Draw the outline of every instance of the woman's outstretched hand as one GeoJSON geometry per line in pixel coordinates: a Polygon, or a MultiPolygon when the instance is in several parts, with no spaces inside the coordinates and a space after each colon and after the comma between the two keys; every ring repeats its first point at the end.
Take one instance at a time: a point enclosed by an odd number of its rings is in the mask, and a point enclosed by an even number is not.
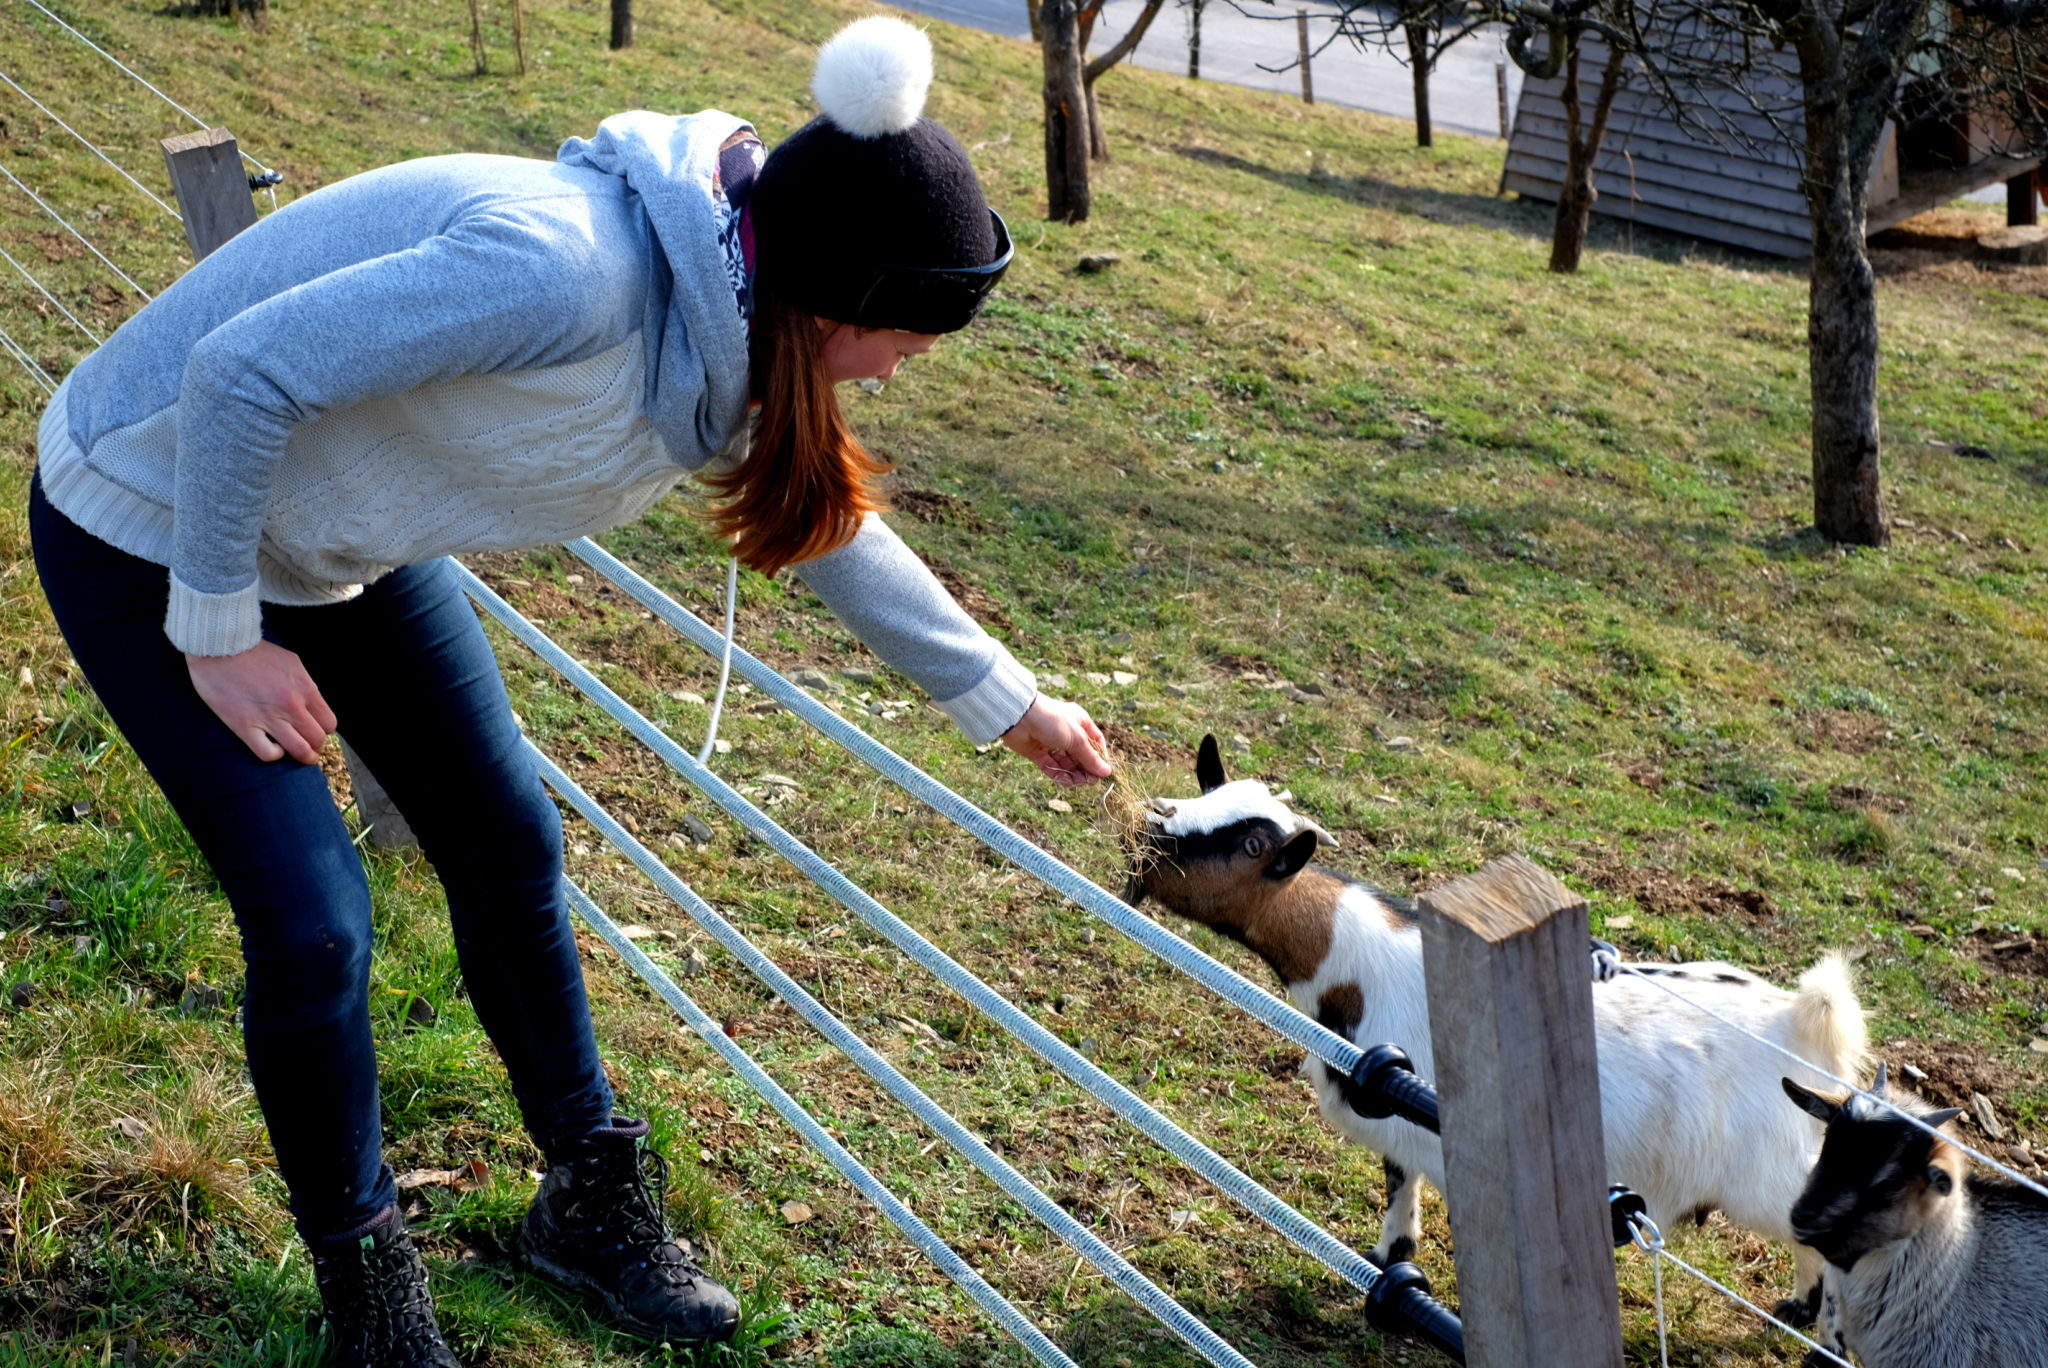
{"type": "Polygon", "coordinates": [[[188,670],[197,693],[238,738],[262,761],[274,761],[287,754],[302,763],[314,764],[337,721],[297,654],[266,640],[234,656],[187,656],[188,670]]]}
{"type": "Polygon", "coordinates": [[[1102,732],[1081,706],[1040,695],[1036,698],[1027,712],[1001,739],[1007,747],[1034,763],[1061,787],[1084,786],[1113,773],[1102,732]]]}

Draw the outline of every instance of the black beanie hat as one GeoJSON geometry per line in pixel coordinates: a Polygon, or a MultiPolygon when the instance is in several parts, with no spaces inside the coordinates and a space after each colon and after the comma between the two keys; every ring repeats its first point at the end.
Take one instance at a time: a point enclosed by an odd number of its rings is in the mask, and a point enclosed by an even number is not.
{"type": "Polygon", "coordinates": [[[756,245],[756,276],[762,286],[807,312],[843,323],[924,333],[952,332],[971,321],[1008,250],[964,150],[944,128],[920,114],[931,76],[931,47],[923,32],[900,20],[877,15],[845,27],[821,49],[812,87],[824,112],[786,139],[768,156],[753,188],[749,209],[756,245]]]}

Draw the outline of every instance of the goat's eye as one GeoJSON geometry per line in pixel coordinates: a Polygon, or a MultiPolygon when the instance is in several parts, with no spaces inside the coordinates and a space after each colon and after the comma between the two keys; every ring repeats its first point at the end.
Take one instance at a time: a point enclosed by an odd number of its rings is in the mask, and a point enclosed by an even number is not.
{"type": "Polygon", "coordinates": [[[1251,835],[1246,837],[1243,843],[1243,851],[1248,857],[1257,858],[1262,856],[1266,848],[1266,844],[1263,838],[1257,835],[1251,835]]]}

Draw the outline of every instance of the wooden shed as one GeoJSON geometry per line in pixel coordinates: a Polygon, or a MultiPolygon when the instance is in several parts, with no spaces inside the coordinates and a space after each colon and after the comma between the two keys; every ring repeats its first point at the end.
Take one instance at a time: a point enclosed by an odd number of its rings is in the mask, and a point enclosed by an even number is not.
{"type": "MultiPolygon", "coordinates": [[[[1616,95],[1604,144],[1595,164],[1596,213],[1771,254],[1797,258],[1811,254],[1810,227],[1794,145],[1803,124],[1794,96],[1796,71],[1779,77],[1788,112],[1778,117],[1779,130],[1732,91],[1697,92],[1699,123],[1730,134],[1721,136],[1681,125],[1639,72],[1631,71],[1616,95]]],[[[1867,230],[1872,233],[2000,181],[2011,186],[2009,221],[2031,223],[2036,204],[2033,175],[2039,159],[2021,160],[1995,153],[1998,129],[1967,121],[1910,129],[1905,140],[1888,124],[1879,146],[1868,195],[1867,230]]],[[[1554,202],[1565,175],[1568,143],[1560,77],[1524,83],[1508,147],[1502,189],[1554,202]]],[[[1581,51],[1580,88],[1588,119],[1607,56],[1604,46],[1588,39],[1581,51]]]]}

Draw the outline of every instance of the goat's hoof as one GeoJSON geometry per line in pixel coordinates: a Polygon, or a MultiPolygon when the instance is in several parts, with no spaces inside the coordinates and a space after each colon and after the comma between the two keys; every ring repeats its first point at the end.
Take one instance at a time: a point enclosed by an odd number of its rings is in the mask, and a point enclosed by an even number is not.
{"type": "Polygon", "coordinates": [[[1779,1301],[1773,1309],[1773,1314],[1784,1323],[1797,1329],[1803,1329],[1812,1325],[1816,1319],[1816,1311],[1805,1298],[1787,1298],[1779,1301]]]}

